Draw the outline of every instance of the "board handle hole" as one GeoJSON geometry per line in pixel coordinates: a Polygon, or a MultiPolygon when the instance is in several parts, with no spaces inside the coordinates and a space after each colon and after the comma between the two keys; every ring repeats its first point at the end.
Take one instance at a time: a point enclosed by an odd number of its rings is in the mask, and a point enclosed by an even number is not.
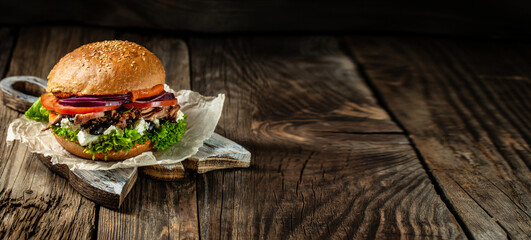
{"type": "Polygon", "coordinates": [[[39,97],[44,93],[47,91],[42,87],[36,84],[24,81],[21,81],[13,83],[12,88],[16,90],[25,94],[37,97],[39,97]]]}

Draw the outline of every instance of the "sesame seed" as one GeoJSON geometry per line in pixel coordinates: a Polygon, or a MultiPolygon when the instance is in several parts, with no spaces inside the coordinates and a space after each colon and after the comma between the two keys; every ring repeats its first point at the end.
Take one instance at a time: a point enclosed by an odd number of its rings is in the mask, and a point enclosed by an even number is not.
{"type": "Polygon", "coordinates": [[[112,69],[113,64],[122,64],[129,63],[134,68],[137,61],[147,61],[146,57],[151,53],[138,44],[126,41],[118,40],[108,40],[106,41],[96,42],[85,45],[84,48],[88,49],[87,54],[82,54],[86,63],[80,66],[85,67],[95,66],[98,70],[98,72],[107,71],[107,69],[112,69]],[[128,59],[132,59],[129,62],[128,59]]]}

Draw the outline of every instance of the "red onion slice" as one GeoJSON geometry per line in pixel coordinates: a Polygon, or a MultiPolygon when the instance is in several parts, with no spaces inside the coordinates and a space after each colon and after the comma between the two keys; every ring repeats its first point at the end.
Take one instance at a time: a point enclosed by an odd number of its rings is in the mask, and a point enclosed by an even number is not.
{"type": "MultiPolygon", "coordinates": [[[[63,105],[75,107],[93,107],[112,106],[116,106],[131,102],[130,101],[130,96],[127,94],[119,94],[115,95],[97,95],[75,96],[59,100],[59,104],[63,105]]],[[[163,91],[159,94],[150,97],[139,99],[135,102],[142,103],[148,103],[156,101],[170,100],[175,98],[174,94],[163,91]]]]}
{"type": "Polygon", "coordinates": [[[90,96],[92,95],[86,96],[76,96],[68,98],[62,99],[59,101],[68,102],[89,101],[106,101],[111,100],[109,101],[128,100],[129,98],[130,97],[126,94],[122,95],[112,95],[94,96],[90,96]]]}
{"type": "Polygon", "coordinates": [[[113,106],[118,106],[123,104],[125,102],[123,101],[88,101],[68,102],[60,102],[62,101],[58,102],[62,105],[76,107],[94,107],[113,106]]]}

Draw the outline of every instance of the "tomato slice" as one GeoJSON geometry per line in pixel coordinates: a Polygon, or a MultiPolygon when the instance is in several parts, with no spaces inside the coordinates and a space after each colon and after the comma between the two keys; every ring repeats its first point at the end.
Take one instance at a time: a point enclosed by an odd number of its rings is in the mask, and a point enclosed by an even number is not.
{"type": "MultiPolygon", "coordinates": [[[[95,112],[100,112],[107,111],[119,108],[121,106],[112,106],[90,107],[75,107],[63,105],[59,103],[59,98],[55,97],[52,93],[45,93],[41,95],[41,103],[43,107],[49,110],[54,111],[61,114],[69,114],[69,115],[90,113],[95,112]]],[[[156,107],[169,106],[177,104],[177,99],[175,98],[170,100],[156,101],[146,103],[132,102],[134,103],[123,104],[122,106],[126,108],[141,108],[156,107]]]]}
{"type": "Polygon", "coordinates": [[[159,84],[157,85],[156,85],[150,89],[139,90],[130,92],[131,96],[131,101],[134,102],[138,99],[144,98],[156,95],[160,93],[164,90],[164,86],[163,84],[159,84]]]}
{"type": "Polygon", "coordinates": [[[51,93],[45,93],[41,95],[41,103],[45,109],[54,111],[61,114],[67,114],[71,115],[78,114],[82,114],[96,112],[102,112],[111,110],[119,108],[121,106],[114,106],[92,107],[76,107],[61,105],[58,98],[51,93]]]}
{"type": "Polygon", "coordinates": [[[169,106],[177,104],[177,98],[176,98],[169,100],[155,101],[147,103],[140,103],[136,102],[124,104],[122,106],[126,108],[143,108],[154,107],[169,106]]]}
{"type": "Polygon", "coordinates": [[[57,101],[60,100],[51,93],[45,93],[41,95],[41,103],[43,107],[49,110],[54,110],[54,105],[59,102],[57,101]]]}

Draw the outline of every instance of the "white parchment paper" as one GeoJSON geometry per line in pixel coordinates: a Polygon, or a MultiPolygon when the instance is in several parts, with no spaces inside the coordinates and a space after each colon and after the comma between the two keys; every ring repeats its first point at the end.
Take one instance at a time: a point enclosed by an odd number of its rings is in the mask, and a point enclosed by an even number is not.
{"type": "Polygon", "coordinates": [[[72,170],[76,169],[91,170],[106,170],[120,168],[128,168],[138,166],[145,166],[163,164],[172,164],[182,161],[196,153],[206,139],[210,138],[213,133],[221,115],[225,96],[222,93],[215,97],[202,96],[199,93],[188,90],[183,90],[176,92],[171,89],[166,84],[165,89],[166,91],[175,93],[182,111],[187,115],[186,123],[187,121],[186,131],[179,142],[175,144],[170,148],[163,151],[158,150],[154,151],[145,152],[135,157],[118,162],[111,162],[95,161],[83,159],[71,154],[62,147],[55,139],[50,130],[40,132],[46,124],[28,119],[24,116],[15,120],[9,125],[6,140],[10,142],[17,140],[27,145],[30,151],[52,157],[52,164],[65,164],[72,170]]]}

